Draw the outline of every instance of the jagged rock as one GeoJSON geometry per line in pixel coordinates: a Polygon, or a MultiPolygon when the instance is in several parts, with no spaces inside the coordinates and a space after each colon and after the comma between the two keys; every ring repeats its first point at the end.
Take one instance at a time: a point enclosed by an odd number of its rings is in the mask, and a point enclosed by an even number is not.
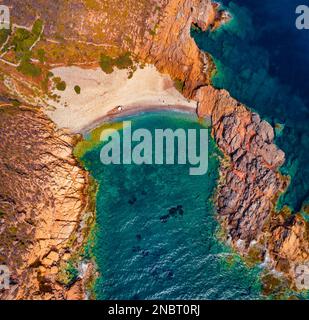
{"type": "Polygon", "coordinates": [[[271,125],[267,122],[263,120],[262,123],[261,121],[257,127],[257,134],[261,136],[262,140],[268,143],[271,143],[274,139],[274,131],[271,125]]]}
{"type": "Polygon", "coordinates": [[[262,242],[263,246],[263,251],[268,253],[271,258],[269,265],[279,271],[283,272],[295,286],[295,265],[308,262],[309,254],[309,232],[308,223],[298,215],[290,215],[279,218],[274,208],[275,199],[287,186],[286,180],[279,174],[278,170],[285,160],[285,153],[274,144],[274,131],[270,124],[260,118],[258,114],[252,113],[244,106],[238,103],[232,98],[228,96],[226,92],[205,87],[199,89],[195,95],[195,99],[201,99],[198,113],[202,116],[211,113],[213,121],[213,135],[219,147],[229,158],[230,166],[221,168],[222,178],[217,193],[217,206],[220,222],[228,233],[228,237],[234,247],[245,256],[249,253],[252,243],[262,242]]]}
{"type": "Polygon", "coordinates": [[[49,295],[63,297],[66,289],[56,284],[55,276],[64,251],[72,249],[68,245],[68,241],[73,232],[77,232],[80,219],[87,206],[87,198],[88,174],[82,169],[78,165],[72,154],[72,150],[77,138],[61,130],[57,130],[54,124],[40,111],[32,108],[7,106],[0,109],[0,210],[3,214],[0,232],[0,250],[2,258],[1,263],[8,265],[13,277],[17,278],[19,285],[1,293],[0,298],[47,299],[49,295]],[[40,276],[46,274],[47,283],[35,280],[40,276]]]}

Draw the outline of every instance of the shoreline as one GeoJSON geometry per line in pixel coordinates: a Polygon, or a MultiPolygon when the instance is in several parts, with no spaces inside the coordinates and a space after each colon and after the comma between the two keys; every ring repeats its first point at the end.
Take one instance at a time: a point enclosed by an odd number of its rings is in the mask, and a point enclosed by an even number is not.
{"type": "Polygon", "coordinates": [[[123,106],[123,111],[118,111],[118,108],[113,108],[110,112],[95,120],[80,130],[80,134],[84,135],[87,134],[101,125],[105,123],[112,122],[115,120],[124,118],[132,116],[138,116],[142,114],[168,112],[180,113],[194,115],[198,118],[197,109],[179,105],[175,106],[163,106],[152,104],[154,105],[137,106],[139,105],[133,106],[123,106]]]}

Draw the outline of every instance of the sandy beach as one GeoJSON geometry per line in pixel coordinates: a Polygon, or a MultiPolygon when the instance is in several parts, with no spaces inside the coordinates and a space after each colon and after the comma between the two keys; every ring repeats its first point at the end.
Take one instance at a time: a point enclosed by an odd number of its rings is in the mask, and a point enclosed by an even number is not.
{"type": "Polygon", "coordinates": [[[59,77],[66,83],[66,87],[65,91],[54,90],[54,93],[60,96],[59,103],[49,99],[49,103],[55,110],[46,110],[46,112],[53,121],[61,128],[66,128],[76,133],[84,133],[113,118],[143,112],[158,110],[177,110],[187,112],[196,112],[197,102],[185,99],[179,91],[174,87],[174,83],[169,76],[160,74],[154,66],[146,66],[143,68],[138,68],[131,79],[128,79],[128,70],[116,70],[110,74],[105,74],[100,68],[92,69],[84,69],[73,66],[71,67],[60,67],[51,70],[55,77],[59,77]],[[77,94],[74,89],[77,84],[81,89],[80,94],[77,94]]]}

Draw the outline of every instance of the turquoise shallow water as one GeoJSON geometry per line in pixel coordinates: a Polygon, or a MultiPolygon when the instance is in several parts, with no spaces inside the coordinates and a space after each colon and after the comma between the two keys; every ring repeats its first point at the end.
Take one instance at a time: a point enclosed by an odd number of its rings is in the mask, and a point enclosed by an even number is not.
{"type": "Polygon", "coordinates": [[[219,1],[234,15],[232,21],[214,32],[201,33],[193,31],[193,36],[200,48],[210,53],[214,59],[218,70],[217,74],[213,78],[214,87],[227,89],[233,97],[255,110],[263,117],[276,127],[276,143],[285,151],[287,160],[282,169],[283,173],[292,176],[292,181],[288,190],[280,199],[279,206],[288,205],[295,211],[299,211],[309,200],[309,168],[308,164],[309,156],[309,128],[308,124],[309,114],[309,83],[308,79],[309,69],[309,30],[300,31],[295,26],[295,9],[302,2],[297,0],[232,0],[219,1]]]}
{"type": "MultiPolygon", "coordinates": [[[[85,166],[99,183],[97,198],[97,217],[96,238],[93,250],[100,274],[95,286],[95,292],[98,299],[260,299],[261,285],[258,277],[261,270],[257,267],[252,269],[247,268],[239,258],[217,239],[218,226],[211,200],[218,176],[218,152],[212,140],[210,140],[209,172],[204,176],[189,176],[188,165],[147,165],[103,166],[100,161],[101,144],[86,153],[82,159],[85,166]]],[[[133,122],[133,129],[140,128],[154,129],[201,128],[193,116],[176,113],[154,113],[131,118],[133,122]]]]}

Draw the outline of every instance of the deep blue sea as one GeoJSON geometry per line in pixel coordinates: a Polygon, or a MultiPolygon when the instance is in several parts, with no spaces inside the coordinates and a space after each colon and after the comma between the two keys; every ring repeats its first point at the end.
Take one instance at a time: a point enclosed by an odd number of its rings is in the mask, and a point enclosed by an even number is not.
{"type": "Polygon", "coordinates": [[[309,30],[298,30],[295,25],[296,17],[295,8],[301,4],[309,4],[309,0],[236,0],[232,1],[225,0],[220,1],[233,16],[232,21],[214,32],[199,33],[193,32],[194,37],[199,47],[211,54],[215,61],[217,68],[217,73],[213,78],[214,87],[227,89],[233,97],[255,110],[275,127],[277,135],[276,142],[286,153],[287,160],[281,172],[291,176],[292,180],[289,189],[280,200],[279,206],[288,205],[295,211],[299,211],[309,200],[309,168],[308,164],[309,156],[309,128],[308,124],[309,114],[309,30]]]}

